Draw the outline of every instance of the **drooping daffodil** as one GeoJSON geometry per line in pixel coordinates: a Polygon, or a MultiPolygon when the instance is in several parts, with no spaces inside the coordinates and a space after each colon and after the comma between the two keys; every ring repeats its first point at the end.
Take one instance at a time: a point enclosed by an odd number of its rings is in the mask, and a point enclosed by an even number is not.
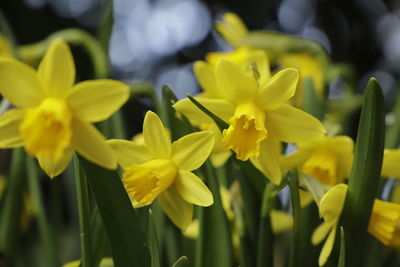
{"type": "Polygon", "coordinates": [[[204,206],[210,206],[213,202],[213,196],[205,184],[192,171],[200,167],[208,157],[214,145],[214,137],[211,131],[201,131],[187,135],[172,143],[168,132],[157,115],[149,110],[146,114],[143,125],[143,133],[144,145],[131,141],[114,139],[107,141],[114,153],[118,162],[124,170],[122,181],[133,202],[134,206],[139,207],[149,205],[157,198],[162,208],[175,225],[182,229],[186,228],[192,220],[193,204],[204,206]]]}
{"type": "Polygon", "coordinates": [[[29,66],[11,58],[0,58],[0,93],[18,108],[6,112],[0,118],[0,148],[8,148],[24,146],[28,153],[38,158],[41,168],[51,177],[55,177],[65,169],[73,156],[74,151],[91,161],[105,168],[113,169],[117,167],[116,160],[104,137],[92,124],[108,118],[126,102],[129,96],[129,87],[121,82],[108,79],[81,82],[75,85],[75,67],[73,57],[67,44],[61,40],[56,40],[50,45],[36,71],[29,66]]]}
{"type": "MultiPolygon", "coordinates": [[[[235,151],[237,159],[244,160],[250,159],[273,183],[279,184],[282,176],[279,165],[280,141],[297,143],[307,141],[313,138],[322,137],[325,133],[324,127],[317,119],[306,113],[287,104],[288,100],[294,95],[298,79],[298,72],[293,69],[284,69],[272,76],[270,74],[268,60],[265,54],[262,58],[245,66],[221,58],[216,65],[214,72],[206,71],[196,74],[202,76],[201,80],[208,80],[208,86],[216,97],[199,97],[195,99],[212,112],[229,124],[229,128],[223,131],[223,143],[225,147],[235,151]]],[[[189,99],[184,99],[173,105],[175,109],[197,123],[210,123],[211,119],[191,103],[189,99]]]]}
{"type": "Polygon", "coordinates": [[[298,149],[294,153],[287,155],[281,157],[280,161],[282,170],[288,170],[297,167],[304,173],[314,178],[327,185],[335,185],[342,182],[349,174],[351,169],[353,158],[354,142],[350,137],[344,136],[336,136],[332,137],[326,136],[319,138],[313,139],[307,142],[298,144],[298,149]]]}

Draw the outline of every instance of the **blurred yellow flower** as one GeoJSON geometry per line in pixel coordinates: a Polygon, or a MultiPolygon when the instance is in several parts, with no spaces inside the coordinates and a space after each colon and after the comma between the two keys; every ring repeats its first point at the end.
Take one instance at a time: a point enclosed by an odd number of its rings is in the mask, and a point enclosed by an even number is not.
{"type": "Polygon", "coordinates": [[[201,179],[191,172],[201,166],[210,154],[214,144],[213,132],[207,131],[198,132],[187,135],[172,143],[169,135],[158,116],[149,110],[145,117],[143,127],[144,144],[141,145],[131,141],[121,140],[107,140],[117,158],[118,162],[124,170],[123,182],[136,207],[149,205],[158,197],[160,205],[169,217],[178,227],[184,229],[191,223],[193,211],[193,204],[204,206],[210,206],[213,202],[213,196],[201,179]]]}
{"type": "Polygon", "coordinates": [[[294,98],[294,104],[298,107],[302,107],[303,102],[305,79],[308,78],[312,79],[312,81],[317,93],[321,97],[323,97],[324,91],[324,66],[321,61],[314,57],[308,54],[302,53],[292,53],[288,54],[284,54],[277,59],[279,65],[283,68],[293,68],[299,70],[299,81],[296,92],[294,98]]]}
{"type": "MultiPolygon", "coordinates": [[[[290,142],[303,142],[313,138],[322,137],[325,133],[325,129],[317,119],[302,111],[286,104],[287,100],[294,95],[299,74],[293,69],[285,69],[270,77],[268,61],[264,53],[262,59],[246,67],[224,59],[220,59],[215,67],[214,75],[209,71],[195,74],[202,76],[199,80],[207,80],[215,98],[206,98],[202,97],[196,98],[200,103],[229,124],[229,128],[223,131],[223,142],[224,146],[236,152],[237,158],[241,160],[251,159],[256,166],[274,183],[281,183],[281,172],[279,167],[278,158],[280,152],[279,141],[290,142]]],[[[188,98],[177,102],[174,106],[177,111],[182,113],[192,120],[198,123],[209,123],[213,121],[191,103],[188,98]]]]}
{"type": "MultiPolygon", "coordinates": [[[[100,267],[114,267],[114,263],[112,258],[102,258],[100,263],[99,266],[100,267]]],[[[77,267],[81,266],[81,262],[80,260],[76,260],[76,261],[69,262],[63,265],[63,267],[77,267]]]]}
{"type": "Polygon", "coordinates": [[[352,166],[354,142],[350,137],[344,136],[325,137],[314,139],[308,142],[300,143],[297,151],[286,156],[282,156],[280,160],[282,170],[288,170],[298,166],[303,173],[310,175],[325,184],[331,185],[335,185],[341,182],[348,176],[352,166]]]}
{"type": "Polygon", "coordinates": [[[239,18],[236,14],[229,12],[225,13],[222,17],[222,21],[217,21],[215,24],[215,28],[221,35],[226,42],[233,46],[238,46],[239,44],[240,39],[248,34],[248,31],[246,26],[243,22],[240,17],[239,18]]]}
{"type": "Polygon", "coordinates": [[[399,166],[400,158],[400,149],[385,149],[384,151],[384,155],[381,174],[384,176],[389,177],[400,178],[400,164],[399,166]]]}
{"type": "Polygon", "coordinates": [[[107,79],[83,82],[73,85],[75,80],[75,68],[72,55],[67,44],[60,40],[56,40],[50,46],[36,71],[29,66],[10,58],[0,58],[0,93],[18,108],[6,112],[0,119],[0,148],[7,148],[24,146],[28,153],[38,158],[40,166],[50,177],[54,177],[61,173],[67,166],[71,159],[75,150],[89,160],[106,168],[113,169],[118,166],[111,150],[107,145],[103,136],[91,123],[106,119],[126,102],[129,96],[129,88],[124,83],[107,79]]]}

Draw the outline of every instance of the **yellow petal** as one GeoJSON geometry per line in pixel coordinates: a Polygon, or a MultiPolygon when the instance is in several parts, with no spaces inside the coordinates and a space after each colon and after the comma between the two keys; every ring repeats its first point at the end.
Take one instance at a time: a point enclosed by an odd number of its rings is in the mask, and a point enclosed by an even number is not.
{"type": "Polygon", "coordinates": [[[313,245],[317,245],[323,241],[326,237],[331,229],[334,227],[335,223],[336,222],[322,222],[314,231],[311,237],[311,241],[313,245]]]}
{"type": "Polygon", "coordinates": [[[19,62],[11,58],[0,58],[0,93],[13,104],[18,107],[31,107],[39,104],[44,97],[44,93],[38,78],[34,69],[29,66],[19,62]]]}
{"type": "Polygon", "coordinates": [[[179,193],[184,200],[190,203],[197,205],[206,207],[212,205],[214,201],[213,196],[207,186],[203,183],[201,179],[191,172],[187,171],[180,170],[177,178],[175,182],[176,188],[179,193]]]}
{"type": "Polygon", "coordinates": [[[148,111],[145,116],[143,127],[143,135],[145,142],[146,147],[149,149],[152,154],[160,158],[169,158],[171,154],[171,141],[168,133],[160,119],[154,112],[148,111]]]}
{"type": "Polygon", "coordinates": [[[331,230],[327,239],[325,242],[320,254],[319,259],[319,266],[322,266],[326,264],[327,260],[330,255],[332,251],[335,240],[336,233],[336,229],[337,225],[335,224],[332,230],[331,230]]]}
{"type": "Polygon", "coordinates": [[[400,178],[400,169],[399,165],[400,159],[400,149],[385,149],[384,153],[384,157],[382,167],[382,174],[383,176],[400,178]]]}
{"type": "Polygon", "coordinates": [[[199,83],[202,88],[206,94],[207,97],[216,98],[220,98],[221,94],[217,86],[215,77],[215,73],[213,69],[210,65],[203,61],[196,61],[193,66],[194,72],[199,83]]]}
{"type": "Polygon", "coordinates": [[[270,78],[265,81],[258,92],[256,99],[261,107],[267,110],[271,110],[275,109],[279,107],[290,99],[295,93],[298,80],[299,76],[297,70],[288,68],[283,70],[282,70],[270,78]]]}
{"type": "Polygon", "coordinates": [[[266,125],[268,130],[271,135],[275,136],[278,140],[286,142],[294,142],[294,143],[307,141],[316,138],[321,137],[327,132],[321,122],[312,116],[305,112],[290,106],[284,105],[275,110],[267,112],[266,125]]]}
{"type": "Polygon", "coordinates": [[[289,170],[295,168],[295,167],[299,167],[308,159],[310,155],[307,151],[301,150],[300,149],[295,152],[288,155],[282,156],[280,158],[279,163],[280,161],[280,166],[283,172],[284,171],[289,170]]]}
{"type": "Polygon", "coordinates": [[[209,131],[200,131],[202,132],[193,133],[185,136],[176,141],[172,145],[172,152],[171,159],[173,163],[178,169],[182,170],[191,171],[196,169],[200,167],[205,161],[208,157],[214,145],[214,136],[213,132],[209,131]]]}
{"type": "Polygon", "coordinates": [[[217,63],[216,70],[216,79],[218,87],[224,95],[224,98],[233,103],[242,103],[251,100],[254,96],[258,88],[255,78],[251,76],[246,74],[239,65],[224,59],[222,59],[217,63]]]}
{"type": "Polygon", "coordinates": [[[223,15],[223,18],[225,22],[232,30],[234,32],[239,36],[243,36],[247,34],[248,32],[246,25],[244,23],[239,16],[234,13],[230,12],[228,12],[223,15]]]}
{"type": "Polygon", "coordinates": [[[74,150],[71,148],[67,148],[64,152],[64,153],[60,159],[55,161],[47,157],[38,157],[38,161],[40,166],[47,175],[51,178],[53,178],[57,176],[63,172],[67,167],[71,160],[74,153],[74,150]]]}
{"type": "Polygon", "coordinates": [[[107,140],[107,144],[110,146],[114,153],[118,163],[125,169],[135,164],[141,164],[148,161],[152,160],[153,158],[145,145],[140,145],[135,143],[135,142],[124,140],[110,139],[112,140],[107,140]]]}
{"type": "Polygon", "coordinates": [[[0,118],[0,148],[11,148],[21,146],[23,145],[23,141],[19,131],[20,123],[21,125],[23,113],[20,109],[15,109],[5,112],[0,118]]]}
{"type": "Polygon", "coordinates": [[[72,126],[73,134],[71,142],[76,151],[84,157],[93,162],[105,168],[110,169],[115,169],[117,166],[117,162],[113,152],[109,146],[108,146],[104,137],[92,124],[79,121],[80,120],[72,120],[72,126]]]}
{"type": "Polygon", "coordinates": [[[59,39],[52,42],[47,50],[45,55],[39,65],[38,70],[38,76],[42,83],[47,94],[54,96],[65,95],[72,86],[75,80],[75,67],[73,58],[70,50],[67,44],[63,41],[59,39]]]}
{"type": "Polygon", "coordinates": [[[293,228],[293,217],[285,212],[280,211],[276,210],[271,210],[270,216],[271,220],[271,224],[272,230],[275,234],[281,233],[289,230],[293,228]]]}
{"type": "Polygon", "coordinates": [[[320,211],[320,216],[324,218],[325,221],[332,221],[338,219],[339,219],[340,216],[342,211],[348,188],[346,184],[338,184],[330,189],[327,193],[325,193],[321,200],[319,205],[320,211]]]}
{"type": "Polygon", "coordinates": [[[85,81],[74,86],[68,98],[69,104],[75,116],[76,117],[83,121],[96,122],[106,119],[119,109],[129,98],[129,89],[127,85],[119,81],[106,79],[99,79],[101,80],[85,81]]]}
{"type": "Polygon", "coordinates": [[[179,194],[175,186],[171,186],[171,187],[160,195],[158,199],[161,206],[163,210],[171,220],[176,226],[183,230],[187,228],[191,222],[193,214],[193,205],[185,201],[179,194]]]}
{"type": "Polygon", "coordinates": [[[261,143],[260,152],[260,157],[251,160],[254,165],[269,179],[275,184],[280,184],[282,177],[281,168],[280,170],[279,161],[280,145],[278,141],[271,138],[268,138],[261,143]]]}
{"type": "MultiPolygon", "coordinates": [[[[233,115],[235,110],[235,106],[227,101],[222,99],[200,98],[195,97],[197,101],[210,111],[223,120],[227,122],[233,115]]],[[[177,112],[181,113],[187,117],[192,121],[198,124],[205,123],[213,123],[213,120],[207,115],[193,104],[188,98],[176,102],[173,106],[177,112]]]]}

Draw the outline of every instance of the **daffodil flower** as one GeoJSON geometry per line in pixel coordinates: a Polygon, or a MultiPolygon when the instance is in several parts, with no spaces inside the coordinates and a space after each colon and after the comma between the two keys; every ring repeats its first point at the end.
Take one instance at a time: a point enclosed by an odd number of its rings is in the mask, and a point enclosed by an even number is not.
{"type": "Polygon", "coordinates": [[[0,58],[0,93],[18,108],[8,111],[0,117],[0,148],[7,148],[23,146],[28,153],[38,158],[41,168],[51,177],[55,177],[65,169],[76,151],[84,157],[93,162],[106,168],[113,169],[117,167],[116,160],[104,137],[92,124],[108,118],[126,102],[129,96],[129,89],[123,82],[105,79],[92,81],[85,81],[74,85],[75,77],[75,68],[72,55],[67,44],[60,40],[56,40],[50,46],[36,71],[29,66],[10,58],[0,58]]]}
{"type": "Polygon", "coordinates": [[[320,215],[324,220],[324,222],[316,228],[312,235],[312,244],[317,245],[320,243],[328,236],[324,244],[320,253],[319,260],[319,266],[323,266],[326,262],[331,253],[335,240],[336,233],[339,220],[343,207],[348,188],[346,184],[338,184],[330,189],[321,199],[319,203],[319,211],[320,215]]]}
{"type": "Polygon", "coordinates": [[[400,205],[395,203],[388,202],[377,199],[374,202],[374,204],[368,228],[368,232],[371,234],[385,245],[393,247],[400,248],[400,205]]]}
{"type": "Polygon", "coordinates": [[[304,53],[290,53],[280,56],[277,60],[279,65],[283,68],[293,68],[298,70],[300,78],[294,98],[294,102],[295,106],[300,107],[303,105],[304,85],[305,79],[308,78],[312,79],[312,81],[317,93],[321,97],[323,97],[324,91],[324,76],[325,66],[321,61],[314,57],[308,54],[304,53]]]}
{"type": "Polygon", "coordinates": [[[298,150],[290,155],[282,156],[280,160],[281,168],[284,170],[288,170],[298,166],[303,173],[315,178],[321,182],[328,185],[335,185],[342,182],[348,176],[352,166],[354,142],[350,137],[344,136],[336,136],[334,137],[325,137],[314,139],[308,142],[298,144],[298,150]]]}
{"type": "MultiPolygon", "coordinates": [[[[213,88],[218,98],[208,98],[200,97],[195,99],[209,110],[225,121],[229,123],[229,128],[223,131],[223,144],[228,148],[236,152],[236,157],[241,160],[251,159],[255,165],[273,182],[277,184],[281,181],[281,171],[279,165],[280,141],[297,143],[324,136],[325,132],[323,125],[316,119],[310,115],[285,103],[294,95],[298,79],[298,72],[293,69],[284,69],[272,76],[270,75],[268,61],[265,55],[263,59],[250,65],[246,68],[240,65],[224,59],[219,60],[215,68],[214,76],[209,68],[202,68],[203,72],[198,71],[197,75],[204,76],[200,79],[208,82],[208,88],[213,88]],[[250,68],[250,72],[245,70],[250,68]]],[[[182,113],[192,120],[201,123],[210,123],[211,119],[194,106],[187,98],[176,103],[173,108],[182,113]]]]}
{"type": "Polygon", "coordinates": [[[170,219],[180,228],[185,229],[191,222],[193,211],[193,204],[204,206],[210,206],[213,202],[213,196],[201,179],[191,172],[201,166],[210,154],[214,144],[213,132],[203,131],[190,134],[183,137],[171,144],[170,136],[157,115],[149,110],[145,117],[143,127],[144,144],[141,145],[131,141],[121,140],[109,140],[108,142],[115,154],[119,163],[124,170],[122,181],[133,202],[135,207],[150,205],[157,197],[161,206],[170,219]]]}

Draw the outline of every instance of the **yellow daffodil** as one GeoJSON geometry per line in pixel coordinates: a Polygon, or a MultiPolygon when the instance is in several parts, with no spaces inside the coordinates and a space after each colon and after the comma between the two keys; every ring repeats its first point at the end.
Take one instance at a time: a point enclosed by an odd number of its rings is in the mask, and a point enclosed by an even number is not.
{"type": "Polygon", "coordinates": [[[314,139],[308,142],[298,144],[298,150],[290,155],[281,157],[281,168],[284,170],[288,170],[298,166],[302,172],[317,179],[325,184],[331,185],[335,185],[343,181],[349,174],[353,159],[353,153],[354,143],[352,139],[346,136],[338,136],[334,137],[325,137],[314,139]]]}
{"type": "Polygon", "coordinates": [[[312,235],[312,244],[316,245],[320,243],[327,237],[319,256],[319,266],[324,266],[332,250],[334,244],[338,222],[342,211],[345,199],[347,192],[347,185],[343,184],[338,184],[330,189],[321,199],[319,203],[319,208],[320,216],[325,220],[322,224],[317,227],[312,235]]]}
{"type": "Polygon", "coordinates": [[[299,70],[299,81],[296,92],[294,98],[294,102],[295,106],[300,107],[303,105],[304,86],[304,82],[306,78],[311,78],[314,86],[318,95],[322,97],[324,93],[324,66],[321,61],[314,57],[308,54],[302,53],[293,53],[289,54],[285,54],[278,58],[278,63],[281,67],[286,68],[293,68],[299,70]]]}
{"type": "MultiPolygon", "coordinates": [[[[245,48],[247,47],[241,47],[233,51],[227,52],[219,52],[207,54],[206,61],[198,61],[194,63],[194,72],[203,90],[197,97],[210,98],[219,98],[223,99],[223,94],[216,88],[215,67],[217,62],[222,58],[227,59],[240,65],[244,69],[242,70],[252,75],[252,71],[251,67],[253,63],[259,62],[266,59],[264,50],[245,48]]],[[[209,130],[215,132],[215,144],[211,156],[212,164],[216,167],[222,166],[231,155],[231,151],[224,146],[222,140],[223,140],[222,135],[218,127],[210,119],[209,123],[198,123],[189,117],[189,119],[193,125],[195,125],[204,130],[209,130]]],[[[269,71],[268,69],[263,71],[269,71]]]]}
{"type": "MultiPolygon", "coordinates": [[[[302,111],[286,104],[287,100],[294,95],[299,74],[293,69],[285,69],[270,77],[268,61],[265,55],[263,59],[248,66],[249,72],[243,66],[224,59],[219,60],[215,68],[215,75],[210,75],[209,71],[196,75],[204,75],[203,80],[207,79],[218,98],[210,98],[198,97],[197,101],[229,124],[229,128],[223,131],[223,142],[224,146],[235,151],[238,159],[243,160],[252,159],[253,163],[274,183],[281,183],[281,173],[278,160],[280,151],[279,142],[303,142],[315,138],[322,137],[325,133],[325,129],[317,119],[302,111]]],[[[187,98],[176,103],[173,108],[182,113],[192,120],[201,123],[210,123],[211,119],[191,103],[187,98]]]]}
{"type": "Polygon", "coordinates": [[[400,169],[399,165],[400,159],[400,149],[385,149],[384,152],[384,156],[382,166],[382,170],[381,172],[383,176],[389,177],[400,178],[400,169]]]}
{"type": "Polygon", "coordinates": [[[172,143],[169,135],[158,116],[149,110],[145,117],[143,127],[144,144],[141,145],[131,141],[121,140],[109,140],[108,142],[115,154],[118,162],[124,170],[123,178],[122,180],[136,207],[150,205],[157,197],[162,208],[169,217],[178,227],[185,229],[191,221],[193,212],[193,204],[204,206],[210,206],[213,202],[213,196],[201,179],[191,172],[201,166],[210,154],[214,144],[213,132],[203,131],[187,135],[172,143]]]}
{"type": "Polygon", "coordinates": [[[38,158],[40,166],[51,177],[58,176],[67,166],[75,151],[89,160],[106,168],[113,169],[117,166],[116,160],[104,137],[91,123],[106,119],[126,102],[129,96],[129,88],[121,82],[107,79],[91,81],[85,81],[74,85],[75,77],[75,68],[72,55],[67,44],[60,40],[56,40],[50,46],[36,71],[29,66],[10,58],[0,58],[0,93],[18,108],[5,112],[0,118],[0,148],[7,148],[23,146],[28,153],[38,158]]]}
{"type": "Polygon", "coordinates": [[[8,41],[4,36],[0,34],[0,57],[13,57],[12,49],[11,46],[8,41]]]}
{"type": "Polygon", "coordinates": [[[385,245],[400,248],[400,205],[398,204],[387,202],[377,199],[376,198],[373,208],[368,228],[368,232],[378,239],[385,245]]]}
{"type": "Polygon", "coordinates": [[[238,46],[239,44],[240,39],[244,37],[248,34],[248,30],[246,26],[243,22],[240,17],[233,13],[228,12],[228,13],[223,14],[222,21],[217,21],[215,24],[215,28],[226,42],[233,46],[238,46]]]}

